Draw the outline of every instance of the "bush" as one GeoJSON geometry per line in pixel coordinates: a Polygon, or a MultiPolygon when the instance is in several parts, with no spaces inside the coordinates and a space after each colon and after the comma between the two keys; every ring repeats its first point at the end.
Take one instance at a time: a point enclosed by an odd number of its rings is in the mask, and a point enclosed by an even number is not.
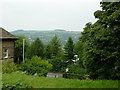
{"type": "Polygon", "coordinates": [[[48,60],[50,64],[52,64],[53,67],[52,67],[51,71],[54,72],[62,72],[66,70],[64,70],[65,64],[61,58],[53,58],[55,59],[50,59],[48,60]]]}
{"type": "Polygon", "coordinates": [[[64,78],[73,79],[85,79],[83,75],[71,73],[64,73],[63,76],[64,78]]]}
{"type": "Polygon", "coordinates": [[[9,60],[6,60],[2,62],[2,73],[9,73],[17,71],[16,64],[15,66],[13,62],[9,60]]]}
{"type": "Polygon", "coordinates": [[[32,87],[26,84],[19,83],[13,84],[7,83],[3,83],[2,90],[12,90],[20,88],[32,88],[32,87]]]}
{"type": "Polygon", "coordinates": [[[49,61],[43,60],[39,57],[35,56],[30,59],[32,60],[30,60],[26,58],[24,63],[21,65],[23,66],[22,70],[27,72],[28,74],[32,74],[32,75],[36,73],[38,73],[40,77],[41,76],[46,76],[46,75],[51,68],[53,66],[47,62],[49,61]]]}
{"type": "Polygon", "coordinates": [[[89,75],[84,75],[71,73],[64,73],[63,76],[64,78],[73,79],[78,79],[83,80],[84,79],[88,80],[89,79],[89,75]]]}
{"type": "Polygon", "coordinates": [[[84,75],[86,74],[86,70],[84,68],[80,68],[80,66],[76,64],[71,64],[73,65],[68,66],[69,70],[68,73],[71,73],[84,75]]]}

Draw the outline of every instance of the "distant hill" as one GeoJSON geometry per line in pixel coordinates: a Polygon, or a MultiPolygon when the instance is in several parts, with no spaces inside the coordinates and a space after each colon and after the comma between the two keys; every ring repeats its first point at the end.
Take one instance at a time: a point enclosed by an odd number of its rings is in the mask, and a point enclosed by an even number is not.
{"type": "Polygon", "coordinates": [[[25,30],[17,30],[12,32],[16,33],[19,32],[23,32],[25,30]]]}
{"type": "Polygon", "coordinates": [[[65,31],[67,30],[58,29],[53,30],[56,31],[65,31]]]}
{"type": "Polygon", "coordinates": [[[64,31],[59,30],[55,31],[56,30],[50,31],[29,31],[21,30],[18,30],[10,32],[14,35],[21,35],[26,37],[26,38],[30,43],[36,39],[37,37],[41,39],[39,40],[42,40],[43,43],[47,45],[52,38],[53,38],[56,34],[61,41],[61,44],[64,45],[67,41],[70,36],[71,36],[74,42],[74,43],[78,41],[78,39],[81,35],[81,32],[79,31],[66,31],[62,30],[64,31]]]}

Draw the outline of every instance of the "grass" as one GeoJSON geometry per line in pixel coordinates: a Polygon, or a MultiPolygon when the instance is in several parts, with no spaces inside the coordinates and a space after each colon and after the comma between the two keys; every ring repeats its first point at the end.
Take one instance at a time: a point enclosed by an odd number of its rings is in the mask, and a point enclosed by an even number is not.
{"type": "Polygon", "coordinates": [[[2,73],[0,71],[0,90],[2,89],[2,73]]]}
{"type": "Polygon", "coordinates": [[[72,79],[58,78],[54,78],[42,77],[27,75],[20,72],[13,72],[15,73],[7,74],[3,74],[2,79],[4,84],[5,83],[9,83],[14,84],[18,82],[21,83],[29,85],[33,87],[34,88],[118,88],[118,80],[82,80],[72,79]]]}
{"type": "Polygon", "coordinates": [[[0,61],[0,90],[2,89],[2,64],[1,66],[2,63],[0,61]]]}

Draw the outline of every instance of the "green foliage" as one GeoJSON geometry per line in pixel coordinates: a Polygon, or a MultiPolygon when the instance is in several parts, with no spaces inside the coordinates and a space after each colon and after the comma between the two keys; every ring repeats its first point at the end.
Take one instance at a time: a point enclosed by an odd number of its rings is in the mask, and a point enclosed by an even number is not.
{"type": "Polygon", "coordinates": [[[65,78],[72,79],[81,79],[81,80],[85,79],[84,75],[72,73],[64,73],[63,77],[65,78]]]}
{"type": "Polygon", "coordinates": [[[53,58],[55,59],[50,59],[48,60],[51,65],[52,63],[52,67],[51,71],[54,72],[64,72],[65,71],[64,68],[65,66],[66,68],[65,63],[61,58],[53,58]]]}
{"type": "Polygon", "coordinates": [[[9,73],[17,71],[17,69],[16,65],[14,65],[12,61],[8,60],[4,61],[2,63],[2,73],[9,73]]]}
{"type": "Polygon", "coordinates": [[[84,75],[86,74],[86,70],[85,69],[80,67],[80,66],[76,64],[73,64],[68,67],[69,69],[68,73],[71,73],[84,75]]]}
{"type": "Polygon", "coordinates": [[[92,25],[90,25],[86,24],[86,27],[85,27],[81,37],[80,36],[80,40],[84,43],[82,44],[87,46],[85,47],[82,60],[83,60],[84,66],[89,74],[91,78],[96,79],[119,79],[120,77],[119,78],[120,57],[119,59],[120,55],[120,30],[119,26],[120,20],[120,3],[112,2],[101,2],[102,11],[99,10],[94,13],[95,17],[99,20],[92,25]],[[91,28],[88,28],[89,27],[91,28]]]}
{"type": "Polygon", "coordinates": [[[60,41],[56,35],[55,35],[51,40],[47,46],[46,51],[46,57],[47,59],[51,59],[59,57],[60,58],[62,54],[62,50],[61,46],[60,41]]]}
{"type": "Polygon", "coordinates": [[[14,90],[22,88],[33,88],[30,86],[25,84],[19,83],[12,84],[8,83],[3,83],[2,90],[14,90]]]}
{"type": "Polygon", "coordinates": [[[77,63],[81,66],[79,67],[84,68],[84,58],[87,58],[85,57],[87,48],[88,47],[86,41],[87,43],[87,39],[88,41],[90,37],[89,34],[89,33],[92,28],[92,24],[93,23],[89,22],[85,25],[84,31],[82,32],[82,36],[80,37],[78,42],[76,42],[74,49],[75,54],[78,55],[79,61],[77,63]]]}
{"type": "Polygon", "coordinates": [[[75,54],[78,55],[79,61],[78,59],[77,64],[79,64],[79,65],[82,69],[84,67],[83,62],[84,55],[86,46],[80,39],[75,45],[74,50],[75,54]]]}
{"type": "Polygon", "coordinates": [[[37,56],[43,58],[44,56],[44,46],[42,42],[39,38],[35,38],[37,39],[35,41],[31,43],[31,45],[27,48],[26,57],[30,59],[34,56],[37,56]]]}
{"type": "Polygon", "coordinates": [[[51,49],[50,45],[47,45],[45,51],[45,58],[50,59],[51,59],[52,55],[51,57],[51,49]]]}
{"type": "Polygon", "coordinates": [[[39,57],[35,56],[30,59],[27,59],[26,57],[25,61],[22,66],[24,68],[22,68],[24,72],[25,70],[28,74],[32,74],[32,75],[36,73],[38,73],[40,77],[41,76],[46,76],[46,75],[51,68],[53,66],[47,62],[49,61],[43,60],[39,57]]]}
{"type": "MultiPolygon", "coordinates": [[[[15,36],[18,37],[18,40],[15,41],[15,62],[17,63],[21,63],[23,59],[23,39],[27,39],[23,36],[15,36]]],[[[29,47],[29,44],[27,40],[25,40],[25,50],[24,50],[26,53],[27,47],[29,47]]]]}
{"type": "Polygon", "coordinates": [[[64,51],[65,60],[68,61],[68,65],[72,64],[74,62],[72,61],[74,58],[74,46],[73,41],[71,37],[70,36],[67,42],[64,47],[65,50],[64,51]]]}

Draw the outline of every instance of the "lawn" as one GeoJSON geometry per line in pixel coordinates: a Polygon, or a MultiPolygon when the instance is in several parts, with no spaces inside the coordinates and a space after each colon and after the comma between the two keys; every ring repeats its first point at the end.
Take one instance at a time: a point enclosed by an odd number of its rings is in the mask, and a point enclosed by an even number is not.
{"type": "Polygon", "coordinates": [[[2,73],[0,71],[0,90],[1,90],[2,86],[2,73]]]}
{"type": "Polygon", "coordinates": [[[29,85],[33,87],[34,88],[118,88],[118,80],[82,80],[72,79],[58,78],[54,78],[42,77],[27,75],[21,72],[13,72],[15,73],[7,74],[3,74],[2,79],[3,83],[7,83],[14,84],[19,82],[20,83],[29,85]]]}
{"type": "Polygon", "coordinates": [[[2,86],[2,66],[0,61],[0,90],[1,90],[2,86]]]}

